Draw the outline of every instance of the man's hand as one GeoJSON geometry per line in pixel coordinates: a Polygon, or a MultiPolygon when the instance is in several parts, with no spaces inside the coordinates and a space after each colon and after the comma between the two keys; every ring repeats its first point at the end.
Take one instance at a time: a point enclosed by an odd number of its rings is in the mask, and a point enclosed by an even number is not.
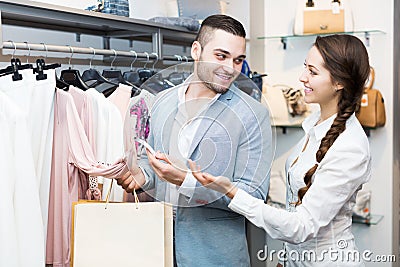
{"type": "Polygon", "coordinates": [[[180,161],[176,159],[171,157],[170,155],[166,155],[158,151],[155,156],[151,154],[147,149],[146,151],[147,155],[150,166],[152,167],[157,176],[164,180],[168,182],[176,185],[181,186],[186,176],[187,172],[187,167],[180,161]],[[164,162],[159,161],[163,160],[164,162]]]}
{"type": "Polygon", "coordinates": [[[121,177],[116,179],[118,185],[122,186],[127,193],[132,193],[134,189],[137,190],[141,188],[145,183],[145,179],[144,175],[139,167],[135,167],[132,171],[134,173],[128,172],[121,177]]]}
{"type": "Polygon", "coordinates": [[[195,162],[189,160],[189,164],[192,171],[193,176],[203,185],[206,187],[224,194],[231,198],[233,198],[235,195],[238,189],[234,185],[227,177],[221,176],[216,177],[210,174],[201,172],[200,166],[197,166],[195,162]]]}

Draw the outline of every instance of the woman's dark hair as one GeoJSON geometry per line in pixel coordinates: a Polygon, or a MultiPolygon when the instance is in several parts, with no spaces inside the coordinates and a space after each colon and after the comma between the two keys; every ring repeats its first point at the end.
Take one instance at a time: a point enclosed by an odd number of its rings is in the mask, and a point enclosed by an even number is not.
{"type": "Polygon", "coordinates": [[[233,18],[229,16],[220,14],[215,14],[217,15],[212,15],[208,17],[202,22],[201,27],[197,35],[196,40],[202,45],[200,46],[205,46],[212,37],[213,32],[219,29],[232,34],[238,36],[245,38],[246,34],[245,30],[243,26],[240,22],[233,18]]]}
{"type": "Polygon", "coordinates": [[[317,168],[329,149],[338,137],[346,128],[346,122],[351,115],[358,109],[364,89],[365,83],[369,76],[370,70],[369,59],[367,51],[361,40],[351,35],[331,35],[322,37],[318,36],[314,44],[322,56],[324,63],[324,67],[329,71],[332,82],[339,82],[344,88],[338,91],[339,97],[337,115],[333,123],[323,139],[316,154],[317,164],[308,170],[304,177],[305,187],[298,190],[298,200],[295,205],[300,205],[304,196],[312,184],[312,178],[317,168]]]}

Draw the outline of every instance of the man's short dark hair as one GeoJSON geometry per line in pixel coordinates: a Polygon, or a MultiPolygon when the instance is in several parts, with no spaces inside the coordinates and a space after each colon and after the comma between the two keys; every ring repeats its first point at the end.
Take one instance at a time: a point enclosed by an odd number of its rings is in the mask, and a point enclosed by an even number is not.
{"type": "Polygon", "coordinates": [[[216,15],[212,15],[208,17],[202,22],[201,27],[197,35],[196,40],[202,45],[200,46],[205,46],[211,38],[214,31],[219,29],[232,34],[238,36],[245,38],[246,34],[245,30],[242,24],[238,20],[226,15],[218,14],[216,15]]]}

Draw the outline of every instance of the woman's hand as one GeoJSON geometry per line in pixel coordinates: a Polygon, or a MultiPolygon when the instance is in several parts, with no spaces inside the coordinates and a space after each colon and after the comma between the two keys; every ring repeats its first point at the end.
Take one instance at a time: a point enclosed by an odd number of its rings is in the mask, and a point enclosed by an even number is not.
{"type": "Polygon", "coordinates": [[[200,183],[206,187],[219,192],[227,195],[228,197],[233,198],[235,195],[238,189],[234,185],[229,179],[223,176],[220,176],[216,177],[210,174],[201,172],[200,166],[197,166],[195,162],[189,160],[189,164],[193,175],[200,183]]]}

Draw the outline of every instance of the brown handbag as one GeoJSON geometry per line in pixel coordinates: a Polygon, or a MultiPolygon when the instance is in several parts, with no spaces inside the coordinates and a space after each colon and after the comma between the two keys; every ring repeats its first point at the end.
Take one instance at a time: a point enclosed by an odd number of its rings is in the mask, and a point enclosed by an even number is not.
{"type": "Polygon", "coordinates": [[[342,1],[335,0],[331,1],[321,0],[297,0],[297,7],[293,29],[294,35],[319,34],[323,34],[339,32],[350,32],[354,30],[354,25],[352,11],[348,0],[340,0],[342,1]]]}
{"type": "Polygon", "coordinates": [[[356,115],[362,126],[366,128],[376,128],[385,126],[386,118],[384,100],[382,95],[380,91],[372,88],[374,83],[375,75],[375,70],[371,67],[370,75],[369,80],[365,88],[363,96],[362,96],[360,108],[356,115]]]}

